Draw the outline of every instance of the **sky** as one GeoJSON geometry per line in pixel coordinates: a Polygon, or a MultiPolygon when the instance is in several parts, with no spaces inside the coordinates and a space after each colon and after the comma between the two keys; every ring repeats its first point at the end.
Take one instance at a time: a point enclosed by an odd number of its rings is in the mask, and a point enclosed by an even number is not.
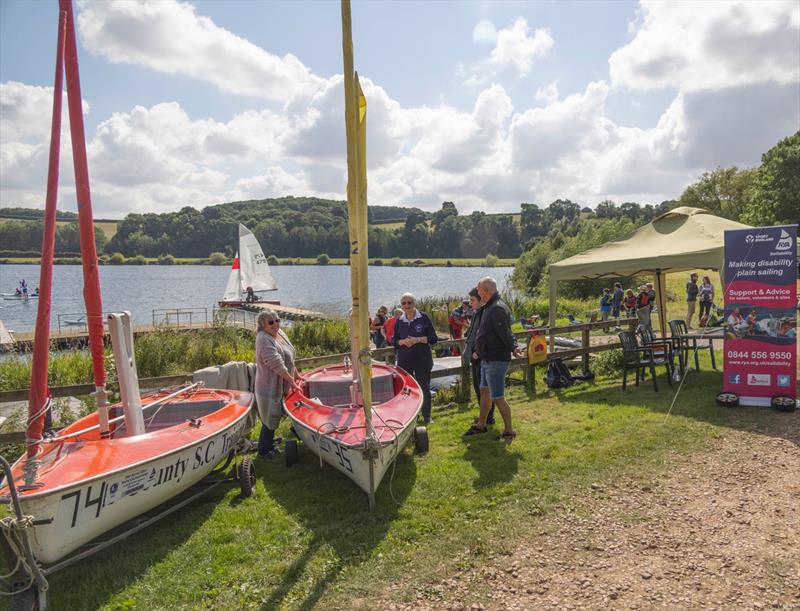
{"type": "MultiPolygon", "coordinates": [[[[355,61],[368,102],[368,200],[371,205],[406,205],[432,211],[453,200],[460,211],[511,212],[527,201],[545,206],[559,197],[592,207],[601,201],[655,203],[675,198],[704,172],[720,167],[754,167],[768,148],[800,129],[800,2],[625,2],[496,2],[352,2],[355,61]]],[[[121,218],[131,212],[164,212],[234,201],[294,195],[345,199],[346,176],[340,9],[338,1],[103,1],[75,3],[81,81],[94,214],[99,218],[121,218]]],[[[56,0],[1,0],[0,5],[0,206],[44,207],[50,134],[58,9],[56,0]]],[[[76,210],[68,120],[64,112],[59,210],[76,210]]]]}

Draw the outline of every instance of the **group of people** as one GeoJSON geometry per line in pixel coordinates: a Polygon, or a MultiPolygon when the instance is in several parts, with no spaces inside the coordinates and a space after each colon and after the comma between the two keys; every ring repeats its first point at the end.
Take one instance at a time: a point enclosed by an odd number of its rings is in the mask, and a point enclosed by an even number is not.
{"type": "Polygon", "coordinates": [[[616,282],[612,291],[608,288],[604,288],[600,300],[600,312],[602,321],[606,321],[610,318],[620,318],[624,312],[625,317],[630,318],[638,317],[640,326],[651,327],[651,314],[655,309],[656,292],[652,283],[641,285],[635,293],[633,288],[623,290],[621,282],[616,282]]]}
{"type": "MultiPolygon", "coordinates": [[[[494,422],[494,406],[499,410],[504,423],[504,429],[498,438],[510,440],[517,435],[512,426],[511,409],[505,398],[505,378],[512,356],[520,354],[511,327],[511,314],[507,305],[501,300],[495,279],[487,276],[481,279],[460,307],[465,320],[459,329],[467,332],[462,358],[471,364],[473,386],[480,405],[479,414],[465,435],[485,434],[494,422]],[[471,320],[467,321],[467,310],[471,320]]],[[[288,336],[280,327],[280,318],[275,311],[268,309],[260,313],[257,320],[255,393],[262,426],[258,446],[259,455],[268,459],[276,456],[275,433],[283,414],[283,397],[299,387],[300,377],[295,365],[295,351],[288,336]]],[[[412,293],[404,293],[400,299],[400,306],[391,317],[386,307],[381,307],[369,325],[375,346],[392,345],[396,352],[396,364],[413,376],[419,384],[423,397],[421,416],[426,424],[432,423],[430,379],[433,363],[431,347],[437,343],[438,336],[430,317],[417,309],[417,300],[412,293]]]]}
{"type": "MultiPolygon", "coordinates": [[[[638,287],[636,291],[632,288],[623,289],[621,282],[615,282],[613,290],[605,287],[599,301],[601,320],[605,321],[611,318],[620,318],[623,314],[627,318],[638,318],[639,325],[643,327],[652,327],[651,318],[652,312],[656,310],[656,293],[653,283],[647,283],[638,287]]],[[[699,302],[699,323],[702,328],[710,322],[715,293],[714,287],[709,277],[704,275],[702,283],[698,284],[698,273],[692,273],[686,285],[687,307],[687,312],[685,320],[687,327],[691,328],[693,318],[699,302]]]]}
{"type": "Polygon", "coordinates": [[[699,301],[700,306],[699,311],[699,323],[701,327],[705,327],[709,323],[712,312],[712,308],[714,301],[714,287],[708,275],[704,276],[701,284],[698,285],[698,274],[693,272],[690,276],[690,280],[686,283],[687,307],[687,313],[685,321],[688,329],[692,327],[692,321],[699,301]]]}
{"type": "MultiPolygon", "coordinates": [[[[29,297],[27,282],[25,279],[21,279],[19,285],[15,290],[15,295],[24,299],[29,297]]],[[[32,296],[36,297],[39,293],[38,285],[33,291],[32,296]]]]}

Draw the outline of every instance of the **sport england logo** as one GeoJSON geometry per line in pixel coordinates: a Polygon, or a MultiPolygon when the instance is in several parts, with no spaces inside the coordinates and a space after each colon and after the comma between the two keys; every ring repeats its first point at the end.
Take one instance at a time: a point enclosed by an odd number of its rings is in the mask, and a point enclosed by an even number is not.
{"type": "Polygon", "coordinates": [[[747,385],[752,386],[769,386],[771,383],[771,375],[767,374],[748,374],[747,381],[747,385]]]}
{"type": "Polygon", "coordinates": [[[741,384],[741,375],[739,374],[730,374],[729,377],[729,383],[733,385],[736,385],[741,384]]]}
{"type": "Polygon", "coordinates": [[[788,375],[777,375],[777,386],[785,388],[789,387],[791,384],[791,377],[788,375]]]}
{"type": "Polygon", "coordinates": [[[784,251],[792,249],[792,239],[789,233],[782,229],[780,237],[775,249],[784,251]]]}
{"type": "Polygon", "coordinates": [[[752,234],[748,234],[745,238],[745,241],[749,244],[753,243],[755,239],[753,235],[752,234]]]}

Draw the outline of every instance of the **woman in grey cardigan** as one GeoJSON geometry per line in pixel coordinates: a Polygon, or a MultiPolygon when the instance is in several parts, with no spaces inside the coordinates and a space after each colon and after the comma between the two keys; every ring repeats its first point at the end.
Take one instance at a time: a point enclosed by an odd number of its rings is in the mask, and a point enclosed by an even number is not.
{"type": "Polygon", "coordinates": [[[291,388],[298,388],[297,382],[299,374],[294,365],[295,351],[288,337],[280,328],[280,319],[275,311],[268,309],[260,313],[257,320],[259,329],[255,341],[257,370],[256,375],[255,391],[258,409],[262,424],[258,447],[259,456],[265,458],[273,458],[277,452],[274,443],[274,436],[282,416],[282,399],[291,388]]]}

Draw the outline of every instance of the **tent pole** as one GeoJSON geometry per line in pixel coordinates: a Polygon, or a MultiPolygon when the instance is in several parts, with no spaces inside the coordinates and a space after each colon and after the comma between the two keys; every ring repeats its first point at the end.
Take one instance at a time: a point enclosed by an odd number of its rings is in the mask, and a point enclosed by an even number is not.
{"type": "Polygon", "coordinates": [[[666,273],[662,273],[661,269],[656,269],[655,275],[656,285],[656,296],[661,334],[662,337],[666,337],[667,320],[666,303],[666,273]]]}
{"type": "MultiPolygon", "coordinates": [[[[554,280],[551,271],[549,283],[550,287],[549,296],[549,311],[548,328],[551,329],[556,326],[557,296],[557,285],[555,280],[554,280]]],[[[555,335],[550,331],[550,353],[555,353],[555,335]]]]}

